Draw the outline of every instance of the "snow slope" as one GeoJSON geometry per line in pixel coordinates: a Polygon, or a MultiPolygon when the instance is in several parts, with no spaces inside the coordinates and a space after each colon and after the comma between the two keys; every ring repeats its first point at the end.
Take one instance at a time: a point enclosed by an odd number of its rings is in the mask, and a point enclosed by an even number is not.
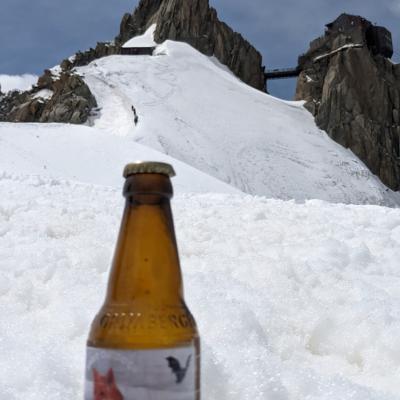
{"type": "Polygon", "coordinates": [[[99,130],[82,126],[59,124],[20,124],[0,123],[0,171],[11,173],[33,174],[37,176],[77,180],[78,181],[112,186],[120,188],[122,184],[122,172],[124,165],[130,162],[141,160],[165,161],[173,164],[178,175],[174,186],[177,192],[211,192],[236,193],[240,191],[225,183],[218,180],[166,155],[134,142],[131,138],[120,138],[99,130]]]}
{"type": "MultiPolygon", "coordinates": [[[[400,273],[398,262],[400,254],[400,210],[374,206],[345,206],[316,201],[299,204],[244,195],[211,194],[177,195],[173,205],[184,276],[186,298],[198,322],[202,338],[203,372],[203,400],[400,400],[400,273]]],[[[103,300],[110,262],[123,207],[121,192],[114,188],[57,179],[0,173],[0,387],[0,398],[6,400],[74,400],[82,398],[83,387],[85,344],[90,322],[103,300]]]]}
{"type": "Polygon", "coordinates": [[[78,68],[94,94],[102,111],[92,122],[96,128],[132,139],[169,155],[248,193],[277,198],[302,200],[312,198],[348,203],[399,204],[399,195],[388,190],[365,166],[353,153],[337,144],[317,128],[310,113],[299,103],[281,101],[254,89],[241,82],[214,59],[208,58],[186,44],[169,41],[157,47],[155,56],[113,56],[100,59],[85,67],[78,68]],[[133,105],[139,116],[139,124],[134,126],[133,105]]]}
{"type": "Polygon", "coordinates": [[[142,35],[134,37],[126,42],[127,43],[124,43],[123,47],[153,47],[157,45],[154,40],[154,33],[156,29],[157,24],[154,24],[142,35]]]}

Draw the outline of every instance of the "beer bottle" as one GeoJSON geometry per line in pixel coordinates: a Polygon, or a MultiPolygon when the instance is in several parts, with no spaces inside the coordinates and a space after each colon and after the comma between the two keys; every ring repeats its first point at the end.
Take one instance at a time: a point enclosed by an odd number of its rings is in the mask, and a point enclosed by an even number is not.
{"type": "Polygon", "coordinates": [[[126,202],[108,284],[105,302],[93,322],[87,344],[87,355],[85,385],[85,400],[200,400],[200,370],[199,339],[195,322],[184,301],[182,279],[172,216],[170,203],[173,193],[170,177],[175,175],[172,165],[156,162],[127,164],[124,171],[125,183],[123,191],[126,202]]]}

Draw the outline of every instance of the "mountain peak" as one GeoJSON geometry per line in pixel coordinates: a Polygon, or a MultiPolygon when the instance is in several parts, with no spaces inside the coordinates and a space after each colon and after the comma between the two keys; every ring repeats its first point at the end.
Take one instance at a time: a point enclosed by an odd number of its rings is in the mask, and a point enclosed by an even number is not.
{"type": "Polygon", "coordinates": [[[392,190],[400,190],[400,166],[399,162],[400,152],[399,142],[400,126],[400,64],[396,64],[390,60],[393,54],[393,45],[391,32],[383,26],[377,26],[361,16],[345,14],[341,14],[337,19],[326,25],[325,34],[311,42],[309,50],[298,59],[301,71],[297,85],[296,96],[297,100],[305,100],[305,107],[312,112],[319,127],[327,132],[332,138],[345,147],[349,148],[392,190]]]}
{"type": "Polygon", "coordinates": [[[121,45],[133,37],[143,34],[153,23],[157,25],[154,36],[156,42],[161,43],[167,40],[182,41],[189,44],[204,54],[210,56],[214,56],[222,63],[229,67],[233,73],[246,83],[263,91],[265,86],[261,54],[246,40],[240,34],[235,32],[226,24],[219,20],[216,10],[210,6],[208,0],[142,0],[132,14],[125,14],[121,22],[120,32],[116,39],[117,43],[121,45]]]}

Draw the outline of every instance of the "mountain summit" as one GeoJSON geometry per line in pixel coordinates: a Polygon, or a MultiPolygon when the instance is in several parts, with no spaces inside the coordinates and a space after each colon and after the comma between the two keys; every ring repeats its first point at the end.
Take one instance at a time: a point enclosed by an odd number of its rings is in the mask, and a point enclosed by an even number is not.
{"type": "Polygon", "coordinates": [[[400,64],[396,64],[390,59],[393,53],[392,35],[385,27],[375,25],[360,16],[342,14],[334,21],[326,25],[325,35],[311,42],[309,50],[299,59],[299,65],[302,71],[298,81],[296,99],[305,101],[305,107],[310,110],[315,117],[317,125],[324,130],[337,142],[350,149],[388,186],[393,190],[400,190],[400,149],[399,145],[400,129],[400,64]]]}
{"type": "Polygon", "coordinates": [[[132,14],[126,13],[121,21],[120,33],[116,39],[117,44],[121,45],[133,37],[143,34],[151,25],[156,24],[154,38],[157,43],[161,43],[166,40],[183,41],[189,44],[207,56],[214,56],[223,64],[229,67],[232,72],[246,83],[260,90],[264,90],[265,86],[261,54],[247,41],[238,33],[234,32],[229,26],[219,20],[215,9],[209,6],[209,0],[141,0],[138,6],[132,14]]]}

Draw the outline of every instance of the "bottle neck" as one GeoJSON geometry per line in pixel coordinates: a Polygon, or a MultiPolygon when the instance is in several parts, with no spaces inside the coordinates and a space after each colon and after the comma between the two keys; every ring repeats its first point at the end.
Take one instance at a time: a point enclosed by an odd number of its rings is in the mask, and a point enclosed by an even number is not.
{"type": "Polygon", "coordinates": [[[171,193],[167,194],[155,191],[151,192],[129,192],[129,182],[127,182],[124,193],[127,199],[112,267],[106,301],[109,304],[126,304],[139,303],[156,305],[180,305],[183,295],[182,280],[170,202],[171,193]]]}

